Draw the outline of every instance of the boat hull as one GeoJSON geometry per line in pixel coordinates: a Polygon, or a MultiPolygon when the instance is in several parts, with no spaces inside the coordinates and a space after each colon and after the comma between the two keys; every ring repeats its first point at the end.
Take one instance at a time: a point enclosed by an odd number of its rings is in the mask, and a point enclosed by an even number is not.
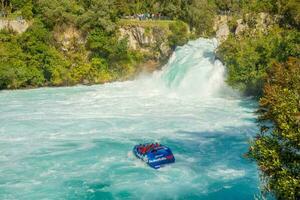
{"type": "Polygon", "coordinates": [[[169,148],[165,146],[160,146],[160,147],[154,154],[153,150],[152,152],[148,152],[144,154],[143,154],[138,150],[141,145],[136,145],[133,149],[133,153],[134,153],[136,157],[142,160],[148,164],[151,167],[155,169],[159,169],[161,167],[175,162],[175,158],[170,149],[171,148],[169,148]]]}

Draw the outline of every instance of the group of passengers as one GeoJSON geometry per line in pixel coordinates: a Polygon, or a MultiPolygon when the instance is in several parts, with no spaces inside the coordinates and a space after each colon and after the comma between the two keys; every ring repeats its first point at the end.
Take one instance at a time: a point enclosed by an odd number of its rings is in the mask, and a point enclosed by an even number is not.
{"type": "Polygon", "coordinates": [[[143,14],[137,14],[136,13],[135,18],[141,20],[156,19],[160,19],[161,15],[160,13],[156,14],[145,13],[143,14]]]}
{"type": "Polygon", "coordinates": [[[132,16],[127,16],[124,18],[129,19],[139,19],[140,21],[145,20],[156,20],[167,19],[167,17],[161,15],[161,13],[155,13],[157,14],[151,13],[153,14],[148,13],[144,13],[142,14],[135,14],[132,16]]]}
{"type": "Polygon", "coordinates": [[[139,147],[138,146],[138,151],[143,154],[145,154],[150,151],[160,146],[160,144],[156,143],[155,144],[153,143],[151,144],[143,145],[139,147]]]}

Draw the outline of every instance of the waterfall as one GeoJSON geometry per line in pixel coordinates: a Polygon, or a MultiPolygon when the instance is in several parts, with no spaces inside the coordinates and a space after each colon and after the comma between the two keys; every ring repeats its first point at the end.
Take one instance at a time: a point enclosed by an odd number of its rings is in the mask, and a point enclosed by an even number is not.
{"type": "Polygon", "coordinates": [[[159,73],[154,75],[156,81],[160,80],[163,85],[171,90],[183,95],[192,96],[208,97],[213,96],[218,94],[220,90],[224,85],[225,69],[223,65],[220,61],[215,59],[215,55],[214,52],[217,46],[216,40],[212,40],[200,38],[199,40],[191,41],[187,44],[181,47],[178,47],[171,57],[168,62],[159,73]]]}

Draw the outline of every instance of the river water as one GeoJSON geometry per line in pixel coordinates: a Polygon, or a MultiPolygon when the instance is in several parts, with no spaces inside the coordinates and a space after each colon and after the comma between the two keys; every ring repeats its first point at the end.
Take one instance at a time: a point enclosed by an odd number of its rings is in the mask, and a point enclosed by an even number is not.
{"type": "Polygon", "coordinates": [[[56,88],[44,88],[38,89],[0,92],[0,199],[20,199],[24,200],[47,199],[90,199],[214,199],[253,199],[258,192],[258,174],[255,164],[242,157],[247,150],[249,140],[257,131],[254,112],[257,104],[251,100],[243,98],[228,88],[224,82],[225,71],[223,64],[214,60],[215,40],[197,39],[176,50],[169,62],[162,70],[151,75],[142,75],[134,81],[107,84],[103,85],[56,88]],[[171,147],[177,162],[156,171],[134,157],[131,151],[134,145],[142,142],[159,142],[171,147]]]}

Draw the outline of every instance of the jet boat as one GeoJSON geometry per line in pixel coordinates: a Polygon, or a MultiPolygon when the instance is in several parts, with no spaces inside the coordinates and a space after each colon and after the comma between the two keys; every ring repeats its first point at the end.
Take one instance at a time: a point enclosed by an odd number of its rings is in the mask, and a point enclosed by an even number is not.
{"type": "Polygon", "coordinates": [[[173,163],[175,162],[175,158],[170,148],[164,145],[163,145],[156,143],[149,143],[145,144],[141,144],[134,146],[133,151],[137,158],[139,158],[145,162],[151,167],[155,169],[157,169],[167,164],[173,163]]]}

